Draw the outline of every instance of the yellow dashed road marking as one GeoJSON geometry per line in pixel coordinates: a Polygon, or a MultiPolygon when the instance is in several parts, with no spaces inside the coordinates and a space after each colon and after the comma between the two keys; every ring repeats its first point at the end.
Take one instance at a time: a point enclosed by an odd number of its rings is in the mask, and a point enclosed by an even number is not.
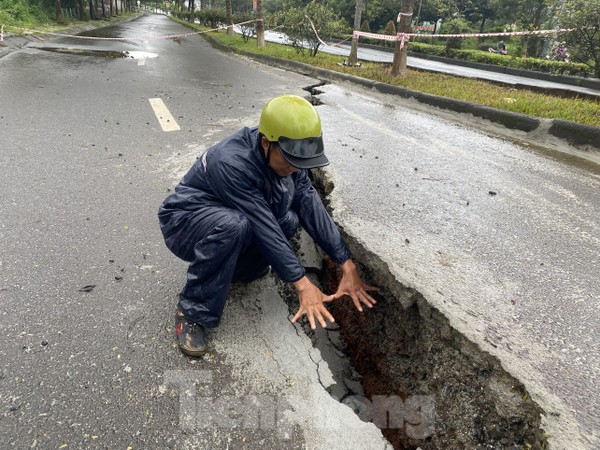
{"type": "Polygon", "coordinates": [[[177,131],[181,129],[165,105],[161,98],[153,98],[148,100],[149,101],[158,120],[164,132],[177,131]]]}

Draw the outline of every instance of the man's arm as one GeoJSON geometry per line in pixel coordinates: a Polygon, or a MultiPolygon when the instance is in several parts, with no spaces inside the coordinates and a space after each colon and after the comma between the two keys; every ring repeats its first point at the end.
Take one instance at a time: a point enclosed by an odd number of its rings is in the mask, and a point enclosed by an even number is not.
{"type": "Polygon", "coordinates": [[[296,175],[296,190],[292,206],[296,211],[303,227],[313,239],[337,264],[341,264],[351,258],[351,254],[346,245],[341,235],[337,226],[325,208],[317,192],[312,185],[306,171],[302,170],[296,175]]]}
{"type": "Polygon", "coordinates": [[[348,250],[334,221],[325,209],[320,198],[311,183],[305,171],[299,173],[296,182],[296,192],[293,205],[297,211],[304,228],[320,247],[328,253],[336,263],[340,264],[342,271],[342,277],[336,293],[328,296],[322,293],[306,276],[294,283],[300,302],[300,308],[292,320],[295,323],[303,314],[307,315],[311,328],[316,329],[315,319],[322,327],[326,326],[325,318],[334,323],[334,319],[322,303],[338,299],[348,294],[359,311],[363,311],[363,305],[372,308],[376,301],[366,292],[378,289],[364,283],[360,276],[348,250]]]}
{"type": "Polygon", "coordinates": [[[291,282],[296,281],[305,275],[305,271],[297,257],[259,189],[255,186],[247,171],[243,168],[222,162],[221,164],[210,166],[207,172],[214,190],[226,207],[238,210],[248,218],[252,226],[254,240],[273,269],[283,281],[291,282]]]}

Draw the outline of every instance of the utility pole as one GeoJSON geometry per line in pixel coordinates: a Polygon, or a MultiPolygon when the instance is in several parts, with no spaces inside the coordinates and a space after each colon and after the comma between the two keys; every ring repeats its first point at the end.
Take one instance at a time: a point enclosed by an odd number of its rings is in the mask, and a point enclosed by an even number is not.
{"type": "MultiPolygon", "coordinates": [[[[351,48],[348,63],[351,66],[355,66],[357,63],[358,37],[353,34],[351,48]]],[[[354,21],[354,31],[360,31],[361,25],[362,4],[362,0],[356,0],[355,14],[354,21]]]]}

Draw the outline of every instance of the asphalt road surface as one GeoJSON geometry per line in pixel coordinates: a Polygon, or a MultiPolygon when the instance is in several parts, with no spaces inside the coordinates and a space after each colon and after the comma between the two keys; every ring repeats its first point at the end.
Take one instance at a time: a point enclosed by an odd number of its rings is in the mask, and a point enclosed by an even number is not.
{"type": "MultiPolygon", "coordinates": [[[[176,297],[185,277],[185,266],[164,248],[156,217],[157,208],[198,154],[239,127],[256,125],[264,101],[280,93],[306,94],[302,89],[318,81],[215,51],[198,36],[179,39],[122,42],[61,39],[47,44],[68,54],[29,47],[0,59],[0,238],[3,246],[0,261],[0,359],[0,428],[4,448],[387,448],[377,429],[360,421],[325,392],[327,373],[309,339],[294,330],[272,279],[233,289],[222,327],[212,335],[216,352],[198,363],[180,355],[174,346],[172,322],[176,297]],[[223,404],[251,396],[277,400],[277,429],[235,427],[203,414],[200,400],[192,405],[184,399],[205,399],[208,391],[223,404]],[[125,50],[134,58],[113,57],[125,50]]],[[[412,103],[347,86],[322,86],[320,110],[331,167],[326,170],[337,186],[332,201],[335,218],[370,251],[382,257],[397,280],[420,291],[460,332],[500,359],[505,368],[520,378],[549,414],[548,426],[559,448],[597,448],[600,410],[598,386],[600,224],[599,166],[538,148],[522,147],[473,128],[466,120],[433,115],[412,103]]],[[[111,37],[188,32],[163,16],[146,16],[111,29],[111,37]]]]}
{"type": "MultiPolygon", "coordinates": [[[[281,299],[272,277],[233,290],[227,315],[212,340],[214,352],[199,362],[182,356],[175,346],[174,317],[177,296],[185,279],[186,266],[164,247],[156,216],[158,207],[198,156],[210,145],[239,128],[257,124],[262,106],[272,97],[281,93],[306,94],[303,88],[318,81],[216,51],[199,36],[181,39],[124,42],[63,38],[37,45],[53,51],[29,47],[0,58],[0,185],[1,197],[0,318],[0,448],[224,449],[229,448],[388,448],[376,426],[361,422],[349,408],[331,398],[320,383],[331,374],[306,335],[299,333],[289,322],[287,305],[281,299]],[[115,58],[123,50],[136,58],[115,58]],[[243,412],[246,423],[236,418],[243,412]]],[[[146,16],[96,33],[106,37],[175,34],[189,31],[163,16],[146,16]]]]}

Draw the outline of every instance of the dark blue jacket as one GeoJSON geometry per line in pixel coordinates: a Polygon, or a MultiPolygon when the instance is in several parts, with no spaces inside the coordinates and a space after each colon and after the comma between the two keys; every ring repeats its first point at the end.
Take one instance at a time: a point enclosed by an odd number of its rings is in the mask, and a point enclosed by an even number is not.
{"type": "MultiPolygon", "coordinates": [[[[247,217],[252,225],[253,239],[275,272],[283,281],[292,282],[302,278],[305,272],[278,223],[278,219],[283,218],[290,209],[296,212],[303,227],[314,240],[336,263],[341,264],[350,258],[350,253],[342,238],[336,225],[325,209],[320,198],[311,183],[306,169],[285,177],[278,177],[268,165],[260,144],[258,128],[243,128],[235,134],[210,148],[200,157],[160,208],[159,215],[162,224],[168,226],[180,222],[173,215],[193,214],[197,205],[219,205],[239,211],[247,217]]],[[[163,228],[163,234],[168,235],[170,230],[163,228]]]]}

